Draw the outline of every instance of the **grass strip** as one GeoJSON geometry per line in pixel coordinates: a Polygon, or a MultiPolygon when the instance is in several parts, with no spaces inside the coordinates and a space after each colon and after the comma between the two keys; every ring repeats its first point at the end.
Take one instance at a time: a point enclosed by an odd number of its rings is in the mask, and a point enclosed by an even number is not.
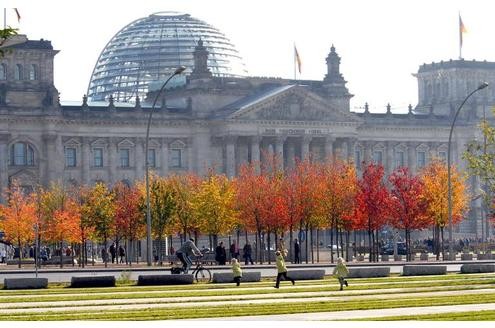
{"type": "Polygon", "coordinates": [[[478,294],[476,295],[463,295],[443,297],[419,297],[407,299],[373,300],[354,300],[323,302],[313,302],[303,301],[299,303],[277,303],[233,305],[211,306],[201,306],[193,309],[189,308],[158,309],[154,308],[131,310],[124,309],[103,311],[97,313],[75,310],[69,313],[52,311],[41,313],[28,313],[6,314],[0,316],[0,320],[155,320],[176,319],[209,318],[232,316],[244,316],[299,313],[304,313],[334,311],[343,311],[376,309],[431,306],[467,304],[495,303],[495,294],[478,294]]]}
{"type": "Polygon", "coordinates": [[[404,321],[408,320],[421,321],[491,321],[495,320],[495,310],[484,310],[482,311],[476,311],[456,312],[433,314],[418,315],[400,316],[389,316],[377,318],[367,318],[359,319],[359,321],[404,321]]]}

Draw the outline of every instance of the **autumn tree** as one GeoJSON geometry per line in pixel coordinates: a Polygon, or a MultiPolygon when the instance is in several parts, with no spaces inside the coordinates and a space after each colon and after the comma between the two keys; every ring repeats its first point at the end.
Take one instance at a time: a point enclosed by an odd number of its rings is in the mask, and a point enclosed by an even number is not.
{"type": "Polygon", "coordinates": [[[45,240],[49,241],[58,245],[60,252],[60,266],[63,267],[63,242],[78,242],[78,228],[80,224],[81,218],[79,203],[74,199],[72,194],[59,182],[52,182],[48,189],[39,189],[41,204],[42,232],[45,240]]]}
{"type": "MultiPolygon", "coordinates": [[[[294,168],[287,175],[288,182],[293,190],[291,192],[294,203],[287,206],[290,208],[299,208],[295,211],[301,216],[298,220],[300,235],[304,231],[305,235],[312,234],[312,229],[316,228],[320,211],[321,199],[323,195],[323,181],[320,176],[317,166],[311,163],[310,158],[303,161],[297,162],[294,168]]],[[[307,237],[305,241],[305,254],[306,262],[308,262],[309,238],[307,237]]]]}
{"type": "Polygon", "coordinates": [[[390,195],[384,181],[384,170],[382,165],[370,163],[363,168],[362,178],[358,180],[358,191],[356,196],[355,223],[358,229],[368,230],[370,261],[378,261],[378,231],[386,224],[390,214],[390,195]]]}
{"type": "MultiPolygon", "coordinates": [[[[356,196],[358,188],[355,166],[351,163],[347,163],[339,159],[331,161],[327,161],[322,168],[321,175],[324,185],[322,203],[322,207],[323,215],[327,218],[331,231],[330,240],[332,245],[334,245],[334,230],[336,234],[335,244],[337,245],[337,254],[340,248],[344,243],[342,232],[346,231],[346,240],[345,244],[349,245],[349,233],[352,227],[352,215],[354,211],[356,196]]],[[[331,261],[334,261],[333,251],[331,251],[331,261]]],[[[343,257],[343,249],[341,249],[343,257]]]]}
{"type": "Polygon", "coordinates": [[[407,261],[411,261],[411,232],[415,230],[420,230],[428,227],[432,223],[426,214],[427,204],[425,198],[423,198],[423,184],[421,180],[418,176],[413,176],[407,168],[398,168],[389,176],[389,180],[391,187],[390,217],[392,226],[397,229],[403,229],[405,233],[407,255],[406,257],[407,261]]]}
{"type": "MultiPolygon", "coordinates": [[[[127,262],[131,265],[133,256],[133,243],[140,238],[144,236],[145,232],[145,216],[143,212],[143,197],[142,193],[137,186],[129,186],[119,181],[114,187],[113,190],[115,197],[115,209],[114,220],[115,230],[118,230],[120,235],[126,240],[125,245],[127,262]]],[[[153,215],[158,209],[154,201],[153,201],[152,212],[152,222],[154,222],[153,215]]],[[[152,200],[156,200],[152,196],[152,200]]],[[[156,196],[153,193],[151,195],[156,196]]]]}
{"type": "Polygon", "coordinates": [[[6,205],[2,204],[0,206],[0,212],[2,220],[2,228],[5,234],[5,239],[17,245],[19,252],[19,256],[18,267],[21,268],[22,258],[22,247],[34,241],[35,235],[34,225],[36,224],[36,207],[31,197],[25,194],[17,182],[14,181],[10,189],[6,191],[5,198],[9,200],[6,205]]]}
{"type": "MultiPolygon", "coordinates": [[[[423,193],[423,197],[427,203],[427,207],[426,214],[430,220],[434,223],[435,227],[434,236],[436,248],[437,259],[438,261],[441,247],[442,252],[442,256],[445,260],[444,235],[444,228],[449,224],[448,211],[448,173],[446,164],[438,160],[433,160],[421,171],[421,179],[424,186],[423,193]]],[[[465,184],[466,178],[458,173],[455,167],[451,167],[452,215],[452,221],[453,225],[458,224],[462,219],[468,207],[468,194],[465,184]]]]}
{"type": "Polygon", "coordinates": [[[186,175],[178,175],[169,177],[175,199],[175,203],[174,222],[184,242],[187,238],[187,235],[191,236],[192,232],[196,238],[199,228],[199,221],[193,206],[193,200],[200,184],[200,180],[195,174],[188,174],[186,175]]]}
{"type": "Polygon", "coordinates": [[[238,215],[235,206],[235,188],[233,182],[223,175],[211,174],[201,182],[198,190],[193,199],[193,206],[195,214],[199,221],[199,226],[201,231],[210,234],[213,238],[215,247],[217,244],[218,235],[226,234],[234,228],[238,219],[238,215]]]}
{"type": "MultiPolygon", "coordinates": [[[[467,170],[470,176],[480,180],[481,188],[474,191],[473,199],[481,198],[481,203],[484,215],[489,222],[493,207],[492,208],[495,192],[495,127],[491,126],[487,120],[483,119],[480,124],[480,130],[482,134],[482,138],[469,142],[463,156],[467,163],[467,170]]],[[[484,239],[483,230],[488,237],[489,226],[488,222],[483,226],[487,229],[482,229],[482,239],[484,239]]]]}
{"type": "MultiPolygon", "coordinates": [[[[81,209],[82,213],[88,220],[95,230],[95,237],[104,244],[105,250],[106,250],[108,239],[112,234],[114,213],[115,213],[115,196],[107,187],[104,183],[98,182],[92,187],[84,197],[83,204],[81,209]]],[[[104,256],[105,267],[107,267],[108,256],[104,256]]]]}
{"type": "Polygon", "coordinates": [[[266,175],[262,175],[257,172],[255,165],[251,164],[240,166],[240,172],[236,181],[236,200],[240,221],[244,223],[244,226],[247,231],[256,232],[256,238],[255,253],[259,262],[262,263],[261,248],[261,233],[265,228],[261,210],[264,200],[265,192],[268,187],[268,179],[266,175]]]}

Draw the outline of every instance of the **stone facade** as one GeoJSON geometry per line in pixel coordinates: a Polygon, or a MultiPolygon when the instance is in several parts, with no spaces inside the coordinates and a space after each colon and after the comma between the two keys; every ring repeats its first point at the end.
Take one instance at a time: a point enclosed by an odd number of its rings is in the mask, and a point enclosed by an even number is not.
{"type": "MultiPolygon", "coordinates": [[[[351,96],[339,68],[340,58],[332,45],[327,60],[328,69],[323,81],[297,81],[274,78],[213,78],[206,64],[209,52],[200,43],[195,52],[195,66],[185,85],[166,90],[153,115],[148,156],[151,169],[161,175],[193,171],[204,175],[210,167],[229,176],[235,176],[243,163],[263,161],[264,152],[277,153],[282,159],[284,168],[292,167],[297,159],[312,156],[317,160],[338,156],[353,160],[359,168],[362,162],[376,161],[383,164],[388,174],[399,166],[409,166],[415,173],[434,157],[445,158],[452,111],[476,80],[494,82],[495,63],[455,61],[421,66],[417,74],[419,90],[419,104],[404,114],[391,113],[390,108],[383,114],[369,113],[367,106],[364,113],[351,113],[349,103],[351,96]],[[440,90],[449,89],[438,96],[434,76],[441,76],[440,90]]],[[[39,40],[17,44],[1,59],[0,84],[0,187],[5,189],[15,178],[26,188],[60,179],[69,184],[90,184],[101,181],[111,184],[120,181],[132,182],[144,177],[146,152],[144,139],[150,105],[157,96],[157,91],[150,90],[147,98],[131,104],[117,104],[111,99],[105,104],[88,103],[86,97],[77,105],[59,104],[57,90],[53,84],[53,60],[56,53],[49,41],[39,40]]],[[[465,165],[461,157],[466,143],[476,137],[479,112],[495,104],[493,91],[481,91],[467,106],[466,113],[458,122],[453,137],[453,162],[462,169],[465,165]]],[[[471,217],[455,229],[477,237],[481,233],[479,203],[472,203],[471,217]]],[[[472,178],[473,189],[480,184],[472,178]]]]}

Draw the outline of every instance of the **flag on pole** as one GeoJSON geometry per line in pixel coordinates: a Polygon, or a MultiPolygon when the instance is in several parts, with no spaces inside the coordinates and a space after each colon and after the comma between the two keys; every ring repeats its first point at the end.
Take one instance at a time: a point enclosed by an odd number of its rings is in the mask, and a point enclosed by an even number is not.
{"type": "Polygon", "coordinates": [[[21,17],[19,12],[17,8],[14,8],[14,10],[16,14],[18,22],[20,22],[21,17]]]}
{"type": "Polygon", "coordinates": [[[460,47],[462,47],[463,43],[463,34],[467,33],[468,32],[465,26],[464,25],[461,17],[459,13],[459,33],[460,43],[460,47]]]}
{"type": "Polygon", "coordinates": [[[297,65],[299,74],[301,74],[301,67],[302,65],[301,60],[299,54],[295,45],[294,46],[294,52],[295,58],[295,62],[297,65]]]}

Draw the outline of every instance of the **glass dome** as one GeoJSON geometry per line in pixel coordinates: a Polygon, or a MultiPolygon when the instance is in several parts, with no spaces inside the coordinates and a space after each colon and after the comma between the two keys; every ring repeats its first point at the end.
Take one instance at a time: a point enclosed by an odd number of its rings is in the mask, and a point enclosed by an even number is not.
{"type": "Polygon", "coordinates": [[[146,94],[151,83],[165,80],[177,67],[182,65],[186,67],[185,74],[191,73],[193,66],[193,51],[200,38],[209,52],[208,67],[214,76],[235,77],[248,75],[240,55],[228,38],[216,28],[187,14],[174,12],[160,12],[137,20],[124,27],[109,42],[100,55],[93,71],[88,88],[88,99],[92,101],[107,100],[112,94],[114,101],[123,102],[135,101],[136,95],[143,99],[146,94]]]}

